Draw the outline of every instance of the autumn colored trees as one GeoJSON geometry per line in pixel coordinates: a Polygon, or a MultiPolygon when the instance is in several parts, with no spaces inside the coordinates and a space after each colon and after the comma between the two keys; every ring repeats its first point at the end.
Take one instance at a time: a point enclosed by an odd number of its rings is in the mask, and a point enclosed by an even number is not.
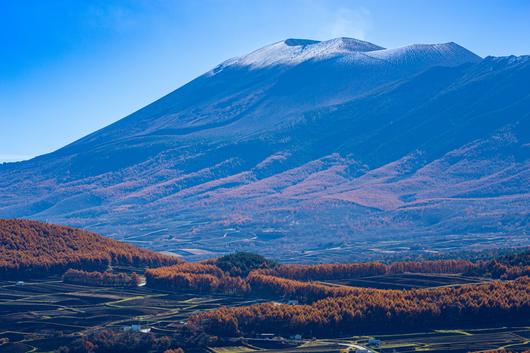
{"type": "Polygon", "coordinates": [[[156,335],[152,333],[124,332],[113,331],[105,329],[94,331],[75,340],[68,345],[59,348],[58,353],[144,353],[148,352],[157,353],[182,353],[185,351],[181,347],[189,347],[191,348],[204,347],[208,344],[208,337],[201,332],[193,332],[186,328],[182,328],[172,335],[156,335]]]}
{"type": "Polygon", "coordinates": [[[208,260],[202,263],[187,263],[147,270],[146,275],[147,286],[177,291],[220,292],[227,294],[240,295],[248,294],[250,290],[249,282],[242,276],[247,276],[251,271],[259,269],[267,269],[275,267],[276,263],[261,256],[256,254],[242,252],[238,252],[215,259],[208,260]]]}
{"type": "Polygon", "coordinates": [[[55,274],[62,274],[69,268],[81,269],[87,271],[104,270],[110,265],[158,266],[174,264],[180,262],[177,258],[160,254],[117,241],[89,232],[69,227],[48,224],[35,221],[14,219],[10,220],[0,219],[0,278],[40,277],[55,274]]]}
{"type": "Polygon", "coordinates": [[[215,265],[196,263],[184,263],[178,265],[149,269],[145,273],[147,285],[151,287],[175,291],[214,292],[219,292],[227,294],[241,295],[249,292],[249,285],[245,280],[237,276],[231,276],[215,265]]]}
{"type": "MultiPolygon", "coordinates": [[[[397,327],[412,329],[434,327],[447,327],[468,323],[485,322],[490,318],[496,322],[510,323],[522,321],[530,315],[530,278],[520,276],[527,265],[519,256],[517,264],[493,260],[474,262],[463,260],[447,260],[416,262],[399,262],[387,265],[378,263],[305,265],[281,265],[250,271],[245,280],[252,294],[274,298],[297,299],[307,305],[287,305],[272,303],[233,308],[224,308],[194,315],[190,320],[190,324],[200,328],[213,335],[236,336],[242,333],[249,334],[253,332],[272,332],[284,335],[298,333],[311,336],[317,335],[356,334],[363,331],[393,329],[397,327]],[[318,281],[390,274],[409,273],[464,273],[490,276],[497,278],[521,277],[514,281],[409,290],[386,290],[329,285],[318,281]]],[[[214,268],[209,273],[219,273],[214,268]]]]}
{"type": "Polygon", "coordinates": [[[304,282],[296,280],[287,279],[269,275],[262,274],[257,272],[251,272],[247,278],[252,293],[258,296],[263,296],[271,298],[286,299],[290,299],[297,300],[303,303],[311,302],[329,297],[337,297],[357,294],[367,289],[362,288],[339,286],[332,286],[316,282],[304,282]]]}
{"type": "Polygon", "coordinates": [[[387,265],[379,262],[357,263],[335,264],[302,265],[296,264],[280,265],[270,269],[258,270],[259,273],[274,276],[305,281],[314,280],[323,280],[344,279],[410,272],[415,273],[446,273],[455,274],[467,272],[474,268],[474,263],[464,260],[438,260],[434,261],[408,262],[398,262],[387,265]]]}
{"type": "Polygon", "coordinates": [[[411,261],[405,262],[396,262],[386,266],[386,273],[392,274],[403,273],[432,273],[455,274],[466,273],[475,267],[475,264],[466,260],[437,260],[433,261],[425,261],[415,262],[411,261]]]}
{"type": "Polygon", "coordinates": [[[308,305],[280,305],[272,303],[260,304],[244,307],[221,308],[216,310],[196,314],[190,318],[189,323],[200,328],[213,335],[236,336],[243,333],[260,332],[270,332],[284,335],[298,333],[310,336],[316,335],[321,336],[348,334],[357,334],[371,330],[381,331],[399,328],[417,329],[450,327],[467,323],[512,323],[526,320],[530,315],[530,278],[522,277],[516,280],[507,282],[494,282],[456,287],[446,287],[412,290],[386,290],[366,289],[353,295],[327,298],[308,305]]]}
{"type": "Polygon", "coordinates": [[[311,302],[328,297],[336,297],[354,294],[364,290],[363,288],[357,288],[341,286],[332,286],[316,282],[305,282],[283,278],[265,274],[260,271],[253,271],[245,278],[233,276],[214,265],[197,263],[184,263],[178,265],[149,269],[145,273],[147,286],[162,289],[181,292],[219,292],[227,294],[243,295],[248,294],[273,298],[296,299],[302,302],[311,302]]]}
{"type": "Polygon", "coordinates": [[[68,283],[96,286],[121,287],[136,287],[140,282],[139,276],[134,272],[130,274],[125,273],[101,272],[94,271],[90,272],[80,270],[70,269],[63,275],[63,282],[68,283]]]}
{"type": "Polygon", "coordinates": [[[386,267],[384,264],[375,262],[370,262],[368,263],[327,264],[311,265],[290,264],[277,266],[273,268],[264,270],[256,270],[261,274],[270,275],[285,278],[300,280],[304,281],[352,278],[379,275],[386,273],[386,267]]]}
{"type": "Polygon", "coordinates": [[[306,265],[291,264],[278,266],[268,269],[263,269],[252,271],[247,278],[253,294],[279,298],[297,299],[301,302],[308,303],[328,297],[339,297],[358,293],[365,289],[342,286],[332,286],[318,281],[364,277],[410,272],[423,273],[448,273],[455,274],[465,272],[475,268],[473,263],[463,260],[441,260],[437,261],[411,262],[399,262],[388,265],[376,262],[364,263],[332,264],[306,265]]]}
{"type": "Polygon", "coordinates": [[[217,259],[208,260],[202,263],[188,263],[148,270],[146,274],[148,286],[178,291],[219,292],[238,295],[247,294],[278,299],[295,299],[306,304],[329,297],[340,297],[359,293],[365,289],[327,284],[319,281],[409,273],[425,273],[464,274],[506,279],[512,279],[528,274],[525,258],[519,255],[512,266],[507,259],[505,264],[496,260],[472,262],[465,260],[443,260],[415,262],[411,261],[386,264],[375,262],[361,263],[304,265],[294,264],[279,265],[256,255],[245,253],[237,253],[217,259]]]}

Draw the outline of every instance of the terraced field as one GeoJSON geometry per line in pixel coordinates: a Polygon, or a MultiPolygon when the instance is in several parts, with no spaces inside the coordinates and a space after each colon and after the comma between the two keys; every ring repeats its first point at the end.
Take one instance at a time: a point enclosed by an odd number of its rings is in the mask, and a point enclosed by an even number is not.
{"type": "Polygon", "coordinates": [[[300,342],[285,340],[278,338],[271,340],[276,342],[276,348],[271,348],[271,343],[266,340],[257,340],[253,339],[243,340],[243,345],[215,348],[213,352],[220,353],[260,352],[273,353],[324,353],[354,351],[360,347],[366,347],[372,353],[398,353],[421,352],[444,353],[463,353],[493,349],[508,349],[512,351],[521,351],[530,348],[530,327],[505,327],[497,328],[458,330],[440,330],[428,332],[369,336],[361,336],[332,339],[313,339],[300,342]],[[381,341],[379,346],[372,346],[368,344],[370,338],[376,338],[381,341]]]}
{"type": "Polygon", "coordinates": [[[188,316],[197,311],[210,309],[225,305],[249,305],[260,301],[244,298],[210,295],[174,294],[155,290],[145,287],[126,289],[84,286],[63,283],[59,277],[45,280],[24,282],[22,285],[12,281],[0,281],[0,344],[0,352],[27,352],[32,351],[41,352],[53,350],[92,330],[103,328],[121,330],[134,324],[149,327],[152,332],[171,332],[174,327],[184,321],[188,316]]]}
{"type": "Polygon", "coordinates": [[[381,346],[379,351],[383,353],[389,352],[413,352],[422,351],[459,353],[492,349],[500,349],[504,348],[517,351],[530,348],[530,327],[516,327],[508,328],[504,327],[502,328],[474,329],[466,330],[441,330],[428,333],[387,336],[378,337],[381,341],[381,346]]]}
{"type": "MultiPolygon", "coordinates": [[[[193,313],[225,306],[246,305],[266,301],[262,299],[217,295],[177,294],[140,286],[136,288],[125,289],[65,284],[57,276],[43,280],[35,280],[19,283],[12,281],[0,281],[0,353],[51,352],[63,345],[67,345],[75,339],[94,330],[101,329],[123,330],[134,325],[149,329],[152,333],[164,335],[172,332],[193,313]]],[[[264,352],[271,353],[324,353],[354,351],[359,347],[367,347],[369,339],[374,337],[380,340],[380,346],[369,346],[372,353],[405,353],[421,351],[447,353],[462,353],[489,349],[508,348],[514,352],[530,348],[530,317],[527,327],[470,328],[413,333],[377,334],[370,336],[344,337],[329,339],[306,337],[297,340],[290,337],[247,337],[226,339],[224,347],[211,347],[209,352],[224,353],[264,352]]],[[[448,275],[403,274],[363,278],[349,281],[342,281],[340,285],[377,286],[387,288],[410,288],[471,283],[483,279],[448,275]]]]}
{"type": "Polygon", "coordinates": [[[359,287],[386,289],[401,289],[424,288],[445,286],[467,284],[484,282],[490,280],[485,278],[465,276],[457,274],[435,274],[413,273],[405,273],[401,274],[389,274],[359,278],[345,279],[330,281],[326,281],[325,283],[359,287]]]}

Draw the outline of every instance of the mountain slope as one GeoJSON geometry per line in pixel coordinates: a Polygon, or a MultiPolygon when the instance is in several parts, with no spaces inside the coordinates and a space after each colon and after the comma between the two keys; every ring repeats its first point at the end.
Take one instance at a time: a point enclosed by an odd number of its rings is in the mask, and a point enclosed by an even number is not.
{"type": "Polygon", "coordinates": [[[21,163],[0,166],[0,216],[46,219],[91,229],[125,240],[142,242],[157,250],[171,250],[192,257],[239,248],[256,250],[281,257],[306,256],[308,262],[328,255],[333,259],[355,256],[366,259],[382,252],[445,251],[457,249],[464,244],[478,248],[528,244],[529,166],[530,57],[481,58],[453,43],[385,49],[373,44],[345,37],[323,42],[291,39],[273,44],[248,55],[226,61],[209,72],[141,110],[54,153],[21,163]]]}

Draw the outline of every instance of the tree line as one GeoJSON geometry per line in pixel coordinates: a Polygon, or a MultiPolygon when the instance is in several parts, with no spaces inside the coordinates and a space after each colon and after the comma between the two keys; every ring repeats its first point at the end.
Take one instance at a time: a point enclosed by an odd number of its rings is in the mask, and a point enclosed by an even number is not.
{"type": "Polygon", "coordinates": [[[251,293],[257,296],[279,299],[286,299],[297,300],[303,303],[308,303],[329,297],[337,297],[357,294],[369,290],[364,288],[341,286],[334,286],[312,281],[306,282],[262,274],[258,272],[251,272],[247,278],[251,293]]]}
{"type": "Polygon", "coordinates": [[[321,264],[313,265],[291,264],[278,265],[270,268],[254,270],[255,273],[303,281],[310,281],[353,278],[392,274],[411,273],[425,273],[458,274],[481,276],[499,279],[513,279],[523,276],[530,276],[530,250],[503,256],[497,259],[472,261],[459,259],[442,260],[410,261],[395,262],[388,264],[377,262],[336,264],[321,264]]]}
{"type": "Polygon", "coordinates": [[[252,260],[246,261],[247,255],[227,255],[229,259],[222,262],[230,262],[225,271],[218,266],[219,260],[215,259],[200,263],[184,263],[172,266],[146,270],[147,285],[151,287],[175,291],[220,292],[228,294],[264,296],[279,299],[296,299],[307,304],[328,297],[340,297],[357,293],[364,289],[326,284],[317,281],[406,273],[429,273],[462,274],[504,279],[512,279],[529,274],[523,261],[529,257],[519,257],[518,263],[512,265],[495,260],[471,262],[466,260],[409,261],[386,264],[376,262],[362,263],[306,265],[291,264],[281,265],[255,261],[255,257],[248,257],[252,260]],[[234,263],[244,263],[243,269],[235,267],[234,263]],[[246,277],[233,275],[248,272],[246,277]],[[247,266],[250,262],[254,266],[247,266]]]}
{"type": "Polygon", "coordinates": [[[457,287],[445,287],[411,290],[381,290],[371,289],[360,291],[354,295],[326,298],[309,305],[280,305],[272,303],[260,304],[243,307],[226,307],[193,315],[189,320],[189,325],[197,327],[212,335],[227,336],[237,336],[254,332],[267,332],[281,334],[302,334],[306,336],[330,336],[358,334],[363,332],[393,330],[399,327],[410,329],[442,328],[468,324],[505,323],[525,322],[530,315],[530,278],[522,277],[516,280],[504,282],[495,281],[483,284],[466,285],[457,287]]]}
{"type": "Polygon", "coordinates": [[[147,286],[149,287],[179,292],[190,292],[213,293],[218,292],[226,294],[241,295],[251,294],[255,296],[266,297],[277,299],[294,299],[304,302],[311,302],[328,297],[335,297],[355,294],[366,289],[342,286],[333,286],[313,281],[307,282],[283,278],[265,274],[260,271],[251,271],[247,277],[232,276],[228,273],[223,271],[214,265],[197,263],[186,263],[178,265],[149,269],[145,273],[147,286]]]}
{"type": "Polygon", "coordinates": [[[249,284],[242,278],[238,276],[232,276],[215,265],[198,263],[185,263],[177,265],[150,269],[145,271],[146,282],[147,286],[155,288],[180,292],[198,292],[205,293],[218,292],[227,294],[238,295],[247,294],[250,289],[249,284]]]}
{"type": "Polygon", "coordinates": [[[304,281],[317,280],[344,279],[410,272],[413,273],[435,273],[456,274],[468,272],[476,266],[472,262],[465,260],[436,260],[434,261],[418,261],[396,262],[387,265],[379,262],[332,264],[304,265],[298,264],[290,264],[280,265],[273,268],[261,270],[255,270],[261,274],[304,281]]]}
{"type": "Polygon", "coordinates": [[[63,276],[63,281],[67,283],[96,286],[119,287],[136,287],[140,282],[140,277],[134,272],[130,274],[119,272],[121,273],[105,272],[100,272],[94,271],[90,272],[81,270],[69,269],[63,276]]]}

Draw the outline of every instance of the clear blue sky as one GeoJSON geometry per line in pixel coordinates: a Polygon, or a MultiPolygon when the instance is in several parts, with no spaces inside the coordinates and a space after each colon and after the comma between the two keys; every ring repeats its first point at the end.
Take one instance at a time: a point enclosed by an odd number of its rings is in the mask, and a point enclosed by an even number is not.
{"type": "Polygon", "coordinates": [[[89,0],[0,0],[0,161],[18,160],[52,151],[127,115],[178,87],[228,58],[246,53],[269,43],[290,37],[324,39],[342,36],[357,37],[388,48],[415,43],[456,42],[482,56],[530,54],[530,1],[486,0],[351,1],[341,0],[210,0],[168,1],[145,0],[139,1],[89,0]]]}

